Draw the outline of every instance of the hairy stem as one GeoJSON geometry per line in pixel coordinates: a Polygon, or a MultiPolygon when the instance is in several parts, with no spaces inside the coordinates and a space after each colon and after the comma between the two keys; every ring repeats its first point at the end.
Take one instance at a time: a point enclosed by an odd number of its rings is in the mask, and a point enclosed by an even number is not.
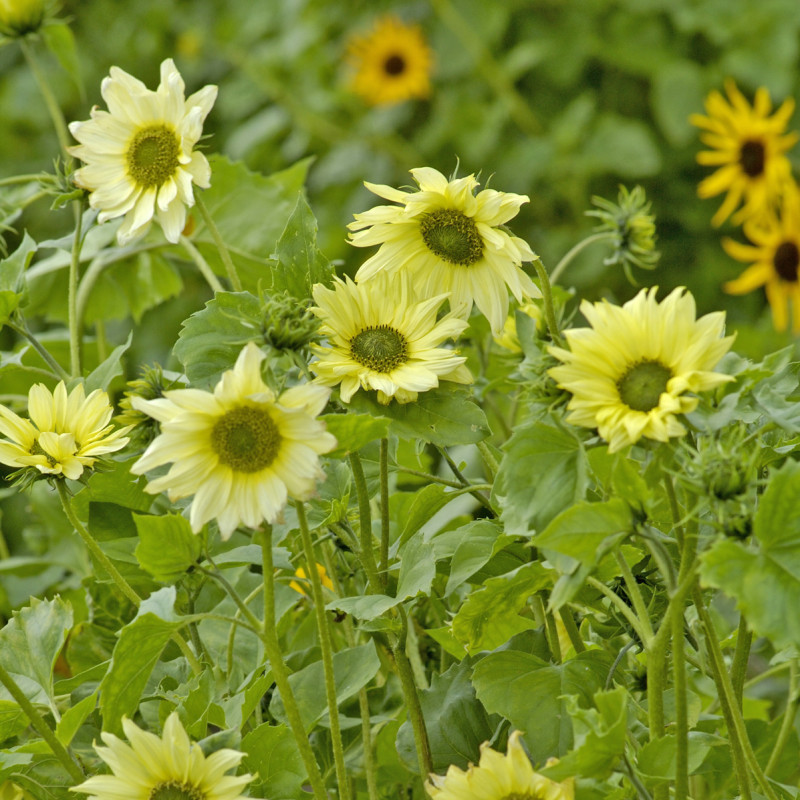
{"type": "Polygon", "coordinates": [[[233,262],[227,246],[224,242],[218,229],[210,214],[202,196],[202,192],[198,191],[195,194],[196,205],[199,211],[214,240],[234,291],[239,292],[243,290],[242,284],[236,268],[233,262]]]}
{"type": "Polygon", "coordinates": [[[586,248],[592,244],[600,241],[611,240],[617,235],[614,232],[608,231],[591,234],[579,242],[568,251],[561,259],[553,270],[550,276],[550,280],[551,284],[555,284],[559,278],[576,256],[586,248]]]}
{"type": "Polygon", "coordinates": [[[552,339],[555,344],[561,345],[562,341],[557,322],[553,300],[552,296],[551,285],[547,272],[541,260],[537,257],[533,262],[534,267],[540,282],[540,287],[545,315],[545,319],[552,339]]]}
{"type": "Polygon", "coordinates": [[[388,481],[388,447],[389,443],[387,438],[382,438],[380,442],[380,491],[381,513],[381,531],[380,552],[379,571],[382,583],[385,591],[388,581],[389,548],[390,540],[389,488],[388,481]]]}

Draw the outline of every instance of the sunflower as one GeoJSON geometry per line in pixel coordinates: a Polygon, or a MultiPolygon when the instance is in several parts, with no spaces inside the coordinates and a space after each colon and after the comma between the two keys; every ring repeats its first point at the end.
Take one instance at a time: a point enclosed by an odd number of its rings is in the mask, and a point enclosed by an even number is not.
{"type": "Polygon", "coordinates": [[[692,114],[689,121],[706,131],[700,139],[714,149],[698,153],[697,160],[700,164],[719,168],[699,184],[698,193],[701,198],[708,198],[727,192],[726,198],[712,219],[712,224],[719,226],[744,202],[743,207],[733,219],[737,223],[752,216],[758,216],[775,202],[790,178],[791,164],[784,154],[797,142],[797,133],[783,134],[794,109],[794,102],[790,97],[770,116],[772,106],[768,90],[762,87],[757,90],[753,106],[748,103],[731,79],[724,83],[730,103],[717,91],[710,92],[705,103],[708,116],[692,114]]]}
{"type": "Polygon", "coordinates": [[[82,474],[85,467],[93,467],[99,456],[120,450],[127,444],[129,427],[115,429],[110,423],[113,412],[108,395],[102,390],[94,390],[87,398],[83,385],[79,384],[68,394],[63,380],[52,393],[44,384],[36,384],[28,391],[28,419],[23,418],[0,404],[0,433],[8,439],[0,441],[0,463],[19,468],[35,468],[40,475],[63,476],[76,481],[82,474]]]}
{"type": "Polygon", "coordinates": [[[21,37],[38,30],[43,24],[48,8],[44,0],[0,0],[0,34],[12,38],[21,37]]]}
{"type": "MultiPolygon", "coordinates": [[[[289,583],[289,587],[300,594],[308,596],[308,588],[310,581],[307,577],[305,569],[301,566],[295,571],[295,577],[299,580],[293,580],[289,583]]],[[[320,580],[322,586],[330,591],[334,591],[334,586],[323,565],[317,563],[316,567],[320,580]]]]}
{"type": "Polygon", "coordinates": [[[378,402],[388,405],[393,398],[402,404],[416,400],[418,393],[437,387],[440,379],[464,383],[472,382],[472,377],[464,365],[466,358],[440,346],[446,339],[457,337],[467,326],[466,322],[450,314],[437,321],[437,312],[447,295],[440,295],[424,300],[415,297],[408,274],[393,276],[381,274],[373,280],[359,284],[335,278],[333,291],[317,283],[312,290],[317,305],[311,309],[322,321],[320,332],[328,336],[328,346],[311,344],[317,359],[309,365],[317,375],[315,382],[328,386],[340,385],[340,398],[347,404],[359,388],[378,390],[378,402]]]}
{"type": "Polygon", "coordinates": [[[768,212],[760,221],[748,220],[743,225],[743,230],[751,244],[745,244],[729,239],[723,239],[723,248],[735,259],[752,264],[739,277],[724,284],[725,291],[734,294],[745,294],[760,286],[765,286],[775,328],[783,332],[788,326],[788,307],[791,300],[792,314],[792,329],[795,334],[800,333],[800,283],[798,279],[798,268],[800,264],[800,190],[792,183],[784,193],[779,213],[768,212]]]}
{"type": "Polygon", "coordinates": [[[213,392],[196,389],[178,389],[165,392],[163,398],[148,400],[132,396],[132,406],[159,421],[162,430],[130,471],[139,475],[172,461],[169,473],[150,482],[145,489],[152,494],[166,490],[171,501],[193,495],[190,516],[191,528],[197,533],[207,521],[215,518],[226,540],[240,523],[254,529],[263,521],[274,522],[289,497],[305,501],[313,494],[317,480],[324,478],[317,456],[336,447],[336,439],[326,431],[323,423],[315,419],[327,403],[330,391],[320,386],[302,385],[285,390],[278,399],[261,378],[262,353],[252,341],[240,353],[233,369],[224,373],[213,392]]]}
{"type": "Polygon", "coordinates": [[[413,98],[426,98],[430,92],[430,74],[432,66],[432,54],[419,25],[406,25],[395,16],[389,15],[377,19],[370,33],[352,37],[347,47],[347,61],[353,72],[350,84],[352,89],[370,105],[387,105],[394,104],[413,98]]]}
{"type": "Polygon", "coordinates": [[[117,234],[119,244],[124,245],[146,234],[155,215],[168,241],[176,244],[185,225],[186,207],[194,204],[193,183],[204,189],[210,185],[210,169],[206,156],[193,149],[201,136],[203,123],[216,98],[217,86],[206,86],[186,99],[184,82],[171,58],[161,63],[161,81],[156,91],[149,91],[143,83],[117,67],[111,67],[110,76],[103,80],[100,91],[110,111],[93,108],[90,120],[70,123],[70,132],[82,144],[69,148],[69,152],[87,165],[75,171],[74,183],[90,192],[89,205],[98,211],[99,223],[125,215],[117,234]]]}
{"type": "Polygon", "coordinates": [[[173,712],[165,721],[162,737],[142,730],[128,718],[123,718],[122,725],[130,746],[113,734],[106,732],[100,734],[107,747],[94,745],[98,755],[111,769],[113,773],[93,776],[71,790],[89,795],[92,800],[240,800],[242,789],[254,779],[250,774],[236,776],[224,774],[239,764],[244,754],[232,749],[220,749],[206,757],[197,743],[191,742],[179,719],[177,712],[173,712]]]}
{"type": "Polygon", "coordinates": [[[676,289],[658,305],[655,287],[640,293],[621,307],[603,301],[595,304],[584,301],[580,310],[593,327],[569,330],[564,333],[571,350],[549,347],[550,353],[564,363],[548,371],[561,388],[571,392],[568,421],[577,425],[598,429],[599,435],[609,443],[609,451],[614,452],[645,437],[661,441],[685,434],[685,429],[675,415],[693,411],[699,399],[685,393],[712,389],[734,378],[711,371],[732,345],[733,336],[724,337],[725,312],[715,312],[696,320],[695,298],[682,288],[676,289]]]}
{"type": "MultiPolygon", "coordinates": [[[[574,781],[571,777],[560,784],[536,772],[522,746],[519,731],[515,731],[509,736],[506,756],[489,747],[488,742],[480,746],[481,753],[478,766],[471,765],[465,772],[452,764],[445,776],[431,775],[424,788],[433,800],[513,800],[574,800],[574,781]]],[[[548,766],[555,763],[555,759],[550,759],[548,766]]]]}
{"type": "Polygon", "coordinates": [[[405,192],[383,185],[365,184],[370,191],[401,206],[378,206],[355,216],[355,221],[349,224],[352,245],[363,247],[381,244],[379,251],[362,265],[355,280],[366,281],[382,271],[409,270],[421,296],[449,294],[450,307],[455,314],[467,319],[474,303],[488,319],[495,335],[500,335],[508,314],[510,289],[517,301],[541,295],[520,264],[537,258],[527,243],[499,228],[518,214],[520,206],[529,201],[527,196],[486,189],[475,195],[473,190],[479,185],[474,175],[450,181],[434,168],[411,169],[420,191],[405,192]]]}

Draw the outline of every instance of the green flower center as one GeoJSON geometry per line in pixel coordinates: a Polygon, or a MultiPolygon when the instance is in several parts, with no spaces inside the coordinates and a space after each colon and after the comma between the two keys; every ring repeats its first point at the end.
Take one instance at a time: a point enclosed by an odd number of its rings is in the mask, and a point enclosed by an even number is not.
{"type": "Polygon", "coordinates": [[[126,159],[129,174],[137,185],[147,188],[160,186],[173,176],[179,165],[180,144],[174,129],[162,124],[143,128],[137,131],[128,148],[126,159]]]}
{"type": "Polygon", "coordinates": [[[217,421],[211,432],[211,444],[221,463],[237,472],[250,473],[258,472],[272,464],[279,452],[282,439],[280,431],[268,412],[260,408],[245,406],[230,411],[217,421]]]}
{"type": "Polygon", "coordinates": [[[148,800],[204,800],[205,796],[198,788],[189,784],[172,781],[159,784],[153,788],[149,796],[148,800]]]}
{"type": "Polygon", "coordinates": [[[470,266],[479,260],[483,253],[483,242],[473,219],[456,210],[440,209],[423,216],[420,225],[421,235],[428,249],[440,258],[448,263],[465,266],[470,266]]]}
{"type": "Polygon", "coordinates": [[[777,247],[773,256],[773,265],[776,272],[783,281],[794,283],[798,282],[798,267],[800,264],[800,252],[796,243],[789,241],[784,241],[777,247]]]}
{"type": "Polygon", "coordinates": [[[392,54],[384,61],[384,70],[387,75],[394,77],[403,73],[406,68],[406,63],[404,57],[398,54],[392,54]]]}
{"type": "Polygon", "coordinates": [[[387,325],[379,325],[366,328],[350,339],[350,353],[353,359],[372,370],[383,373],[388,373],[408,360],[408,347],[406,338],[398,331],[387,325]]]}
{"type": "Polygon", "coordinates": [[[759,177],[764,171],[765,161],[765,149],[762,142],[753,140],[748,140],[742,144],[740,150],[739,163],[744,173],[751,178],[759,177]]]}
{"type": "Polygon", "coordinates": [[[617,383],[620,398],[624,404],[633,410],[646,412],[658,406],[660,395],[666,391],[667,384],[672,376],[672,371],[657,361],[642,361],[629,369],[626,373],[617,383]]]}

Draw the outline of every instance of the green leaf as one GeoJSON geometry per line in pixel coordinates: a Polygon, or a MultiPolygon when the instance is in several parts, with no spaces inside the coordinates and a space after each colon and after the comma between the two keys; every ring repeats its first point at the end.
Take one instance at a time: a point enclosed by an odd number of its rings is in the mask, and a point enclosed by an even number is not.
{"type": "Polygon", "coordinates": [[[441,484],[431,483],[413,493],[413,499],[408,503],[407,493],[398,494],[397,499],[403,498],[403,504],[397,521],[401,527],[401,533],[398,541],[401,545],[407,541],[428,521],[453,498],[452,492],[448,494],[441,484]]]}
{"type": "Polygon", "coordinates": [[[595,566],[606,552],[630,532],[633,524],[630,508],[624,499],[614,498],[608,501],[592,503],[582,502],[564,511],[549,524],[546,529],[533,538],[532,542],[537,548],[553,550],[569,556],[577,560],[590,569],[595,566]]]}
{"type": "Polygon", "coordinates": [[[84,97],[84,89],[75,39],[71,29],[67,23],[59,20],[52,20],[49,24],[42,27],[41,31],[47,47],[56,57],[62,68],[67,72],[81,92],[81,96],[84,97]]]}
{"type": "Polygon", "coordinates": [[[100,685],[100,706],[105,730],[122,735],[121,720],[123,715],[132,716],[137,708],[145,687],[154,667],[171,636],[181,627],[181,623],[174,613],[175,587],[165,587],[143,601],[134,620],[122,628],[112,655],[111,664],[100,685]]]}
{"type": "Polygon", "coordinates": [[[572,433],[538,421],[519,426],[503,447],[504,453],[493,489],[493,497],[501,509],[507,535],[530,535],[531,531],[542,530],[562,511],[582,499],[586,488],[585,462],[581,443],[572,433]]]}
{"type": "Polygon", "coordinates": [[[302,301],[311,297],[311,290],[315,283],[330,284],[333,273],[329,260],[316,248],[317,221],[301,192],[298,198],[294,209],[277,243],[274,259],[267,264],[271,269],[267,274],[267,280],[272,282],[268,287],[274,291],[285,291],[302,301]]]}
{"type": "Polygon", "coordinates": [[[507,574],[487,580],[482,587],[471,593],[463,603],[452,622],[453,636],[464,645],[468,652],[473,653],[482,650],[491,650],[503,644],[514,635],[524,630],[537,627],[534,621],[517,613],[524,607],[531,594],[552,584],[553,572],[547,570],[538,562],[530,562],[507,574]]]}
{"type": "Polygon", "coordinates": [[[328,414],[319,417],[326,425],[327,430],[336,437],[338,444],[336,449],[326,454],[328,458],[340,458],[358,450],[374,440],[387,437],[389,429],[389,420],[383,417],[354,413],[328,414]]]}
{"type": "MultiPolygon", "coordinates": [[[[339,651],[333,655],[333,663],[337,700],[340,705],[354,695],[376,675],[380,667],[380,662],[373,642],[369,642],[364,645],[339,651]]],[[[300,714],[307,730],[311,730],[316,722],[327,712],[323,666],[321,661],[317,661],[290,675],[289,681],[299,708],[300,714]]],[[[287,722],[280,695],[276,692],[270,705],[270,712],[281,722],[287,722]]]]}
{"type": "Polygon", "coordinates": [[[436,562],[433,544],[424,541],[421,535],[416,535],[410,539],[400,553],[401,559],[398,581],[397,596],[399,601],[415,597],[420,594],[427,595],[430,591],[436,571],[436,562]]]}
{"type": "MultiPolygon", "coordinates": [[[[645,744],[639,752],[637,760],[638,771],[649,781],[658,781],[675,780],[676,770],[676,755],[677,751],[676,738],[675,734],[668,734],[645,744]]],[[[689,775],[697,771],[712,747],[724,745],[726,741],[721,737],[697,731],[689,731],[688,764],[689,775]]]]}
{"type": "Polygon", "coordinates": [[[135,554],[141,566],[157,580],[166,583],[176,580],[195,564],[201,553],[201,546],[198,536],[193,533],[189,521],[176,512],[160,516],[135,514],[133,517],[140,540],[136,547],[135,554]]]}
{"type": "Polygon", "coordinates": [[[20,304],[24,295],[24,272],[28,267],[37,248],[37,244],[26,232],[18,248],[7,258],[0,262],[0,325],[5,324],[20,304]]]}
{"type": "MultiPolygon", "coordinates": [[[[478,700],[470,680],[471,666],[468,658],[461,662],[453,665],[443,674],[433,676],[430,688],[420,691],[420,700],[429,738],[434,771],[444,773],[451,763],[465,770],[469,762],[477,763],[480,755],[480,744],[492,738],[496,724],[478,700]]],[[[399,729],[396,742],[397,752],[409,768],[416,772],[418,768],[411,723],[407,721],[399,729]]]]}
{"type": "Polygon", "coordinates": [[[85,380],[84,385],[87,394],[96,389],[108,391],[110,385],[113,380],[124,373],[124,371],[121,361],[123,356],[130,346],[132,339],[132,332],[130,332],[125,343],[116,347],[106,359],[96,368],[95,368],[85,380]]]}
{"type": "Polygon", "coordinates": [[[29,724],[27,717],[16,702],[12,700],[0,699],[0,744],[16,736],[27,728],[29,724]]]}
{"type": "Polygon", "coordinates": [[[697,136],[696,128],[689,122],[690,115],[703,107],[705,78],[701,67],[692,61],[675,60],[654,73],[650,99],[655,118],[662,131],[671,144],[675,146],[686,145],[697,136]]]}
{"type": "Polygon", "coordinates": [[[591,707],[593,695],[604,685],[612,660],[610,656],[600,650],[589,650],[560,665],[552,665],[529,653],[514,651],[505,651],[489,654],[476,665],[473,675],[473,683],[478,697],[489,712],[499,713],[510,721],[513,727],[523,731],[534,762],[543,763],[549,756],[564,756],[573,745],[572,721],[567,711],[565,695],[575,695],[583,707],[591,707]]]}
{"type": "Polygon", "coordinates": [[[482,410],[471,399],[468,391],[451,383],[444,382],[436,389],[421,393],[414,403],[400,404],[394,401],[385,407],[378,403],[374,392],[359,391],[353,397],[349,405],[356,411],[390,419],[390,430],[398,436],[409,439],[418,439],[442,446],[473,443],[484,440],[489,434],[488,422],[482,410]]]}
{"type": "Polygon", "coordinates": [[[173,352],[183,365],[187,376],[192,384],[211,385],[217,382],[224,371],[232,368],[243,347],[250,341],[263,341],[261,330],[263,313],[260,300],[248,292],[218,292],[213,299],[207,302],[204,309],[195,313],[184,322],[173,352]]]}
{"type": "Polygon", "coordinates": [[[73,622],[72,607],[58,597],[51,600],[41,600],[32,596],[29,605],[18,610],[0,631],[0,663],[19,685],[29,700],[56,708],[53,688],[53,672],[56,660],[63,647],[73,622]]]}
{"type": "Polygon", "coordinates": [[[491,520],[475,520],[457,530],[463,533],[463,537],[452,556],[448,581],[445,590],[445,594],[449,594],[483,567],[500,548],[511,541],[511,537],[504,536],[499,525],[491,520]]]}
{"type": "Polygon", "coordinates": [[[242,738],[242,750],[246,753],[243,763],[244,769],[258,776],[250,786],[251,795],[261,797],[267,800],[300,800],[308,795],[302,788],[306,775],[303,760],[291,731],[284,725],[271,725],[264,722],[242,738]]]}
{"type": "Polygon", "coordinates": [[[760,501],[753,523],[754,540],[759,544],[758,552],[747,545],[728,539],[718,539],[701,558],[701,578],[705,585],[720,589],[733,598],[756,634],[768,637],[779,649],[791,645],[800,647],[800,618],[795,611],[800,605],[800,504],[796,501],[800,494],[800,463],[789,461],[782,469],[771,476],[770,482],[760,501]]]}
{"type": "Polygon", "coordinates": [[[592,133],[581,149],[579,159],[582,163],[582,167],[591,174],[613,173],[623,178],[638,178],[651,176],[657,173],[661,167],[661,155],[650,128],[641,120],[633,119],[610,113],[606,113],[598,116],[593,126],[592,133]]]}
{"type": "Polygon", "coordinates": [[[84,698],[76,704],[65,711],[58,723],[55,732],[58,740],[67,748],[76,734],[89,715],[93,712],[97,704],[98,694],[97,690],[84,698]]]}

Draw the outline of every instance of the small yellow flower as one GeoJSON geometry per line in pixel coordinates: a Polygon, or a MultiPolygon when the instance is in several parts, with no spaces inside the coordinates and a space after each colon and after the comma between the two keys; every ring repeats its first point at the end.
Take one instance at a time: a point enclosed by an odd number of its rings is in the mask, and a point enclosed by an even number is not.
{"type": "Polygon", "coordinates": [[[728,101],[717,91],[710,92],[704,104],[708,115],[692,114],[689,121],[704,131],[699,138],[712,149],[697,154],[698,163],[719,168],[699,184],[698,193],[701,198],[709,198],[726,192],[726,198],[712,219],[712,224],[719,226],[743,203],[743,207],[732,219],[737,224],[750,217],[758,217],[777,200],[790,178],[791,166],[785,154],[799,139],[796,133],[784,134],[794,109],[794,102],[790,97],[770,116],[772,106],[768,90],[763,87],[758,89],[751,107],[732,80],[728,79],[725,84],[728,101]]]}
{"type": "Polygon", "coordinates": [[[474,175],[450,181],[434,168],[411,169],[420,191],[404,192],[385,185],[364,184],[371,192],[400,205],[381,205],[357,215],[348,228],[352,231],[350,243],[359,247],[381,245],[379,250],[361,266],[356,275],[356,281],[369,281],[380,272],[409,271],[420,297],[448,294],[452,312],[466,320],[474,303],[490,322],[494,334],[499,335],[508,314],[509,288],[517,301],[542,296],[520,264],[537,258],[525,241],[510,234],[502,227],[518,213],[520,206],[530,199],[526,196],[487,189],[473,194],[479,184],[474,175]]]}
{"type": "MultiPolygon", "coordinates": [[[[501,754],[489,747],[488,743],[481,744],[481,754],[478,766],[471,765],[464,771],[453,765],[449,767],[445,776],[431,775],[424,788],[433,800],[574,800],[574,779],[569,778],[562,782],[556,782],[535,771],[520,741],[520,731],[514,731],[509,738],[506,755],[501,754]]],[[[551,758],[546,765],[551,766],[557,761],[551,758]]]]}
{"type": "Polygon", "coordinates": [[[347,61],[353,73],[350,83],[351,89],[371,105],[390,105],[414,98],[426,98],[430,92],[430,74],[432,66],[432,54],[419,25],[407,25],[394,16],[389,15],[377,19],[370,34],[352,37],[347,47],[347,61]]]}
{"type": "Polygon", "coordinates": [[[0,34],[13,38],[17,38],[36,31],[42,26],[47,10],[47,4],[42,0],[0,0],[0,34]]]}
{"type": "Polygon", "coordinates": [[[62,476],[74,480],[78,479],[86,468],[92,467],[99,456],[120,450],[129,441],[125,435],[131,427],[116,429],[110,423],[113,412],[107,393],[98,389],[86,396],[83,385],[79,384],[68,394],[62,380],[51,393],[44,384],[36,384],[29,390],[28,401],[29,420],[22,418],[4,406],[0,405],[0,433],[8,439],[0,441],[0,462],[16,468],[34,467],[42,475],[62,476]]]}
{"type": "Polygon", "coordinates": [[[680,287],[658,304],[655,287],[640,293],[621,307],[603,301],[595,304],[583,301],[581,311],[592,327],[567,330],[565,334],[570,350],[550,346],[550,353],[565,363],[547,370],[560,387],[572,393],[567,420],[573,424],[598,429],[599,435],[609,443],[609,452],[614,452],[645,437],[661,441],[684,435],[686,430],[676,416],[694,410],[700,399],[687,393],[706,391],[732,380],[732,376],[714,372],[714,368],[731,346],[734,336],[724,337],[725,313],[716,312],[697,319],[694,297],[680,287]]]}
{"type": "Polygon", "coordinates": [[[317,305],[311,309],[322,321],[320,332],[328,337],[328,346],[311,344],[316,358],[309,366],[316,374],[315,382],[328,386],[340,385],[340,398],[347,404],[359,388],[378,390],[378,402],[387,405],[395,398],[400,404],[415,401],[419,393],[437,388],[440,379],[469,384],[473,378],[464,365],[467,359],[454,351],[440,346],[446,339],[458,336],[466,327],[466,322],[449,314],[437,321],[437,312],[447,295],[440,295],[424,300],[416,298],[408,275],[389,276],[382,274],[372,280],[357,285],[350,279],[334,279],[334,290],[329,290],[319,283],[314,286],[313,295],[317,305]]]}
{"type": "Polygon", "coordinates": [[[723,247],[734,259],[751,264],[739,277],[724,284],[724,291],[733,294],[744,294],[764,285],[771,309],[775,328],[780,331],[787,330],[789,319],[788,308],[791,304],[792,330],[794,334],[800,333],[800,283],[798,279],[798,268],[800,264],[800,190],[793,184],[789,184],[783,196],[779,213],[767,212],[759,221],[747,220],[743,225],[743,231],[751,244],[744,244],[728,238],[723,240],[723,247]]]}
{"type": "Polygon", "coordinates": [[[196,389],[178,389],[164,392],[163,398],[148,400],[132,396],[132,406],[159,421],[161,432],[130,471],[140,475],[172,461],[169,473],[150,482],[145,490],[156,494],[166,490],[171,501],[193,495],[190,516],[191,528],[197,533],[207,521],[216,518],[223,538],[229,538],[240,523],[254,529],[264,521],[274,522],[289,497],[305,501],[313,495],[318,480],[324,478],[318,456],[335,448],[337,440],[325,430],[324,424],[316,419],[328,401],[330,390],[309,384],[292,387],[277,397],[261,378],[262,353],[252,341],[241,352],[234,367],[224,373],[212,392],[196,389]]]}
{"type": "MultiPolygon", "coordinates": [[[[310,583],[308,579],[304,568],[301,566],[296,570],[295,575],[300,581],[290,581],[289,587],[301,594],[308,596],[310,583]]],[[[332,592],[334,588],[333,584],[324,566],[317,562],[316,567],[322,586],[332,592]]]]}
{"type": "Polygon", "coordinates": [[[216,100],[217,86],[209,85],[185,99],[185,83],[171,58],[161,63],[161,81],[156,91],[149,91],[142,82],[115,66],[111,67],[110,76],[102,81],[101,92],[109,111],[93,108],[90,120],[70,123],[70,132],[81,144],[68,149],[71,154],[86,164],[74,173],[75,184],[90,192],[89,205],[98,211],[99,223],[125,216],[117,232],[118,243],[124,245],[144,235],[156,217],[168,242],[177,243],[186,222],[186,208],[194,205],[193,184],[206,189],[210,184],[210,168],[206,157],[194,148],[201,136],[203,123],[216,100]]]}
{"type": "MultiPolygon", "coordinates": [[[[512,309],[507,318],[504,324],[502,333],[498,336],[494,337],[495,341],[502,347],[515,354],[519,354],[523,352],[518,335],[516,320],[516,312],[512,309]]],[[[535,302],[527,302],[519,305],[518,310],[534,320],[539,327],[543,319],[541,309],[535,302]]]]}
{"type": "Polygon", "coordinates": [[[224,774],[239,764],[244,754],[232,749],[220,749],[208,756],[204,754],[199,745],[191,741],[180,721],[176,711],[166,719],[162,737],[142,730],[128,718],[123,718],[122,725],[130,745],[107,731],[100,734],[107,747],[95,745],[95,750],[111,769],[112,774],[94,775],[70,791],[88,794],[91,800],[243,800],[242,790],[255,777],[248,774],[237,776],[224,774]]]}

